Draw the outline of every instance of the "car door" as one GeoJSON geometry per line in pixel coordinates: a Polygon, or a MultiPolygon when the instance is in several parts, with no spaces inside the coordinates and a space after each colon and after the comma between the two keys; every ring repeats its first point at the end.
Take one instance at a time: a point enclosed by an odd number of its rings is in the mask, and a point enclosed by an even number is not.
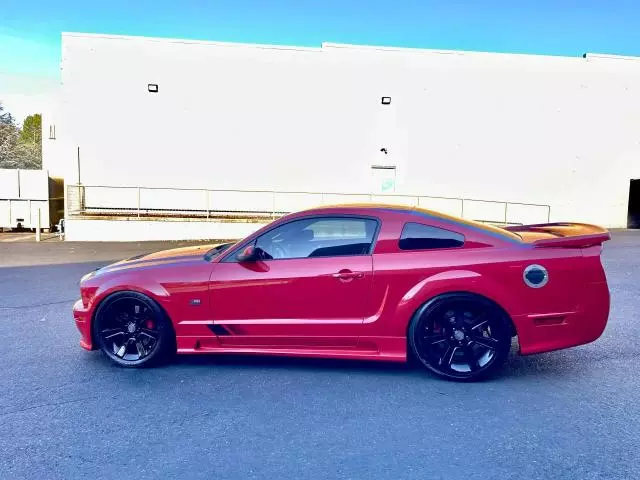
{"type": "Polygon", "coordinates": [[[239,261],[235,251],[214,267],[210,281],[210,305],[215,332],[222,344],[241,346],[298,347],[354,347],[361,330],[372,283],[372,250],[379,221],[371,218],[336,216],[328,217],[312,216],[280,224],[259,237],[252,243],[260,257],[251,261],[239,261]]]}

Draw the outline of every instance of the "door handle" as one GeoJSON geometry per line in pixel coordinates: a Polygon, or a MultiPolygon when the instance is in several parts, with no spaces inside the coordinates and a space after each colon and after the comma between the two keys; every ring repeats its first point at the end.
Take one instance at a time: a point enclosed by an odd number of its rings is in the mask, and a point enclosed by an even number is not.
{"type": "Polygon", "coordinates": [[[359,279],[364,277],[364,272],[347,270],[342,270],[338,272],[331,275],[333,276],[333,277],[343,281],[348,281],[354,279],[359,279]]]}

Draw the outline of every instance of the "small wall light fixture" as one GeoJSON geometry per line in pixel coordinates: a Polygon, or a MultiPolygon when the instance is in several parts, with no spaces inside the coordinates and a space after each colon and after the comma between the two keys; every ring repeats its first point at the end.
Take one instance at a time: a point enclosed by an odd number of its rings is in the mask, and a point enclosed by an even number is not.
{"type": "Polygon", "coordinates": [[[391,97],[382,97],[381,103],[384,105],[388,105],[391,104],[391,97]]]}
{"type": "Polygon", "coordinates": [[[158,91],[158,84],[148,84],[148,91],[152,93],[157,93],[158,91]]]}

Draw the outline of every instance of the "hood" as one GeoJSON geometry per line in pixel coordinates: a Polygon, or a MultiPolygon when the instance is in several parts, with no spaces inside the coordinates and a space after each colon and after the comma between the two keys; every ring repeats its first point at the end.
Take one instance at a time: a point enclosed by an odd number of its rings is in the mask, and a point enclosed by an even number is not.
{"type": "Polygon", "coordinates": [[[184,247],[165,250],[152,253],[146,253],[134,256],[124,260],[121,262],[144,261],[152,261],[174,259],[179,259],[185,257],[202,256],[217,245],[214,244],[210,245],[204,245],[184,247]]]}
{"type": "Polygon", "coordinates": [[[125,270],[136,268],[141,268],[154,266],[193,262],[196,261],[208,261],[214,256],[216,250],[224,251],[223,247],[231,244],[225,243],[223,244],[214,244],[193,246],[170,249],[151,253],[140,254],[117,262],[98,269],[101,274],[108,271],[125,270]],[[210,252],[214,255],[205,255],[210,252]]]}

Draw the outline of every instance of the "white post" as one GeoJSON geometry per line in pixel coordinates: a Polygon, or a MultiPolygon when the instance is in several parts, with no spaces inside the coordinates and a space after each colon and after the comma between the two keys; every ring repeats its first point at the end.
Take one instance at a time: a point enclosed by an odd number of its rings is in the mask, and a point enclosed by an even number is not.
{"type": "Polygon", "coordinates": [[[37,216],[36,235],[36,242],[40,242],[41,240],[41,210],[39,207],[37,210],[37,216]]]}
{"type": "Polygon", "coordinates": [[[272,193],[272,219],[275,218],[276,202],[276,193],[275,189],[272,193]]]}

